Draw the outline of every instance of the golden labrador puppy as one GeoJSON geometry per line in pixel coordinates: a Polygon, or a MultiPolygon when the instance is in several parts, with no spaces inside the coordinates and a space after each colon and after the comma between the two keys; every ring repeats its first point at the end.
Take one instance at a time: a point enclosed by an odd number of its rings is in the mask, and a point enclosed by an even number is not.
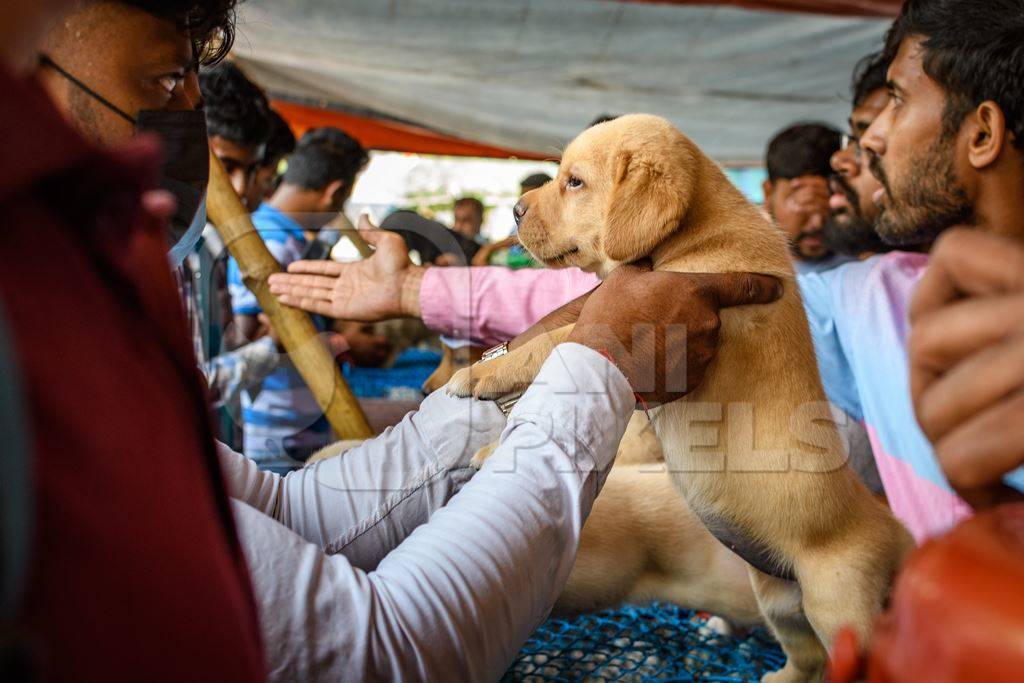
{"type": "MultiPolygon", "coordinates": [[[[850,469],[820,382],[813,346],[784,238],[693,143],[666,120],[649,115],[630,115],[586,129],[565,151],[557,179],[522,197],[520,239],[535,257],[552,267],[575,266],[604,275],[623,263],[649,256],[655,269],[685,272],[749,271],[774,275],[784,283],[784,296],[769,306],[729,308],[721,312],[720,348],[701,385],[685,399],[653,410],[653,420],[672,478],[690,508],[712,534],[748,562],[751,582],[762,612],[789,657],[785,668],[762,679],[773,683],[822,679],[829,646],[841,626],[852,625],[863,644],[868,642],[872,622],[879,613],[896,569],[913,540],[887,509],[874,500],[850,469]]],[[[514,352],[455,374],[448,386],[453,394],[496,399],[527,387],[552,349],[568,337],[571,326],[533,340],[514,352]]]]}

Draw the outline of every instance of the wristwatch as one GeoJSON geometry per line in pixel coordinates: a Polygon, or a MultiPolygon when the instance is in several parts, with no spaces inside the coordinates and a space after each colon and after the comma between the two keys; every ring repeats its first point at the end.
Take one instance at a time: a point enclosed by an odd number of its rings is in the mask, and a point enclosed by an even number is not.
{"type": "Polygon", "coordinates": [[[508,347],[509,343],[505,341],[484,351],[478,363],[482,363],[508,354],[509,352],[508,347]]]}
{"type": "MultiPolygon", "coordinates": [[[[509,353],[508,342],[504,342],[485,350],[477,364],[484,363],[488,361],[496,359],[509,353]]],[[[494,401],[499,410],[507,417],[521,396],[522,396],[522,391],[499,398],[494,401]]]]}

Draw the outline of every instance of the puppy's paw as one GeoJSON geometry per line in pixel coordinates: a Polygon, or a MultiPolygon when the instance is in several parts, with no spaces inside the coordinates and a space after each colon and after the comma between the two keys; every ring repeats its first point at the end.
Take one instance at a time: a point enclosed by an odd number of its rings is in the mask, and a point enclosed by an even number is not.
{"type": "Polygon", "coordinates": [[[458,370],[454,373],[445,386],[446,392],[450,395],[462,398],[472,396],[475,379],[472,366],[458,370]]]}
{"type": "Polygon", "coordinates": [[[485,375],[478,378],[473,389],[473,395],[480,400],[497,400],[507,396],[523,393],[532,381],[521,369],[509,367],[503,370],[485,375]]]}
{"type": "Polygon", "coordinates": [[[477,363],[454,373],[447,385],[447,393],[460,397],[473,396],[481,400],[496,400],[525,391],[533,380],[539,367],[529,354],[512,353],[481,363],[477,363]]]}
{"type": "Polygon", "coordinates": [[[522,393],[530,384],[536,375],[529,362],[529,357],[516,354],[511,354],[506,356],[475,366],[473,395],[480,400],[496,400],[510,395],[522,393]]]}
{"type": "Polygon", "coordinates": [[[479,449],[474,455],[470,461],[471,466],[478,470],[481,469],[486,459],[490,457],[496,449],[499,443],[495,442],[496,443],[489,444],[479,449]]]}

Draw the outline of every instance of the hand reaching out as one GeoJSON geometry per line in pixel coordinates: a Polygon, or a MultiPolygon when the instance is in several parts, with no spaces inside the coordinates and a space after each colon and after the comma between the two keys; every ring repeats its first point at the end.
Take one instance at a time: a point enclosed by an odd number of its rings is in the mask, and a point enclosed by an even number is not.
{"type": "Polygon", "coordinates": [[[352,263],[338,263],[330,261],[296,261],[288,266],[288,272],[271,275],[269,281],[271,292],[284,304],[337,319],[370,322],[402,317],[416,317],[420,316],[419,289],[424,269],[411,263],[404,240],[397,234],[375,228],[364,215],[359,220],[360,233],[375,249],[374,254],[365,260],[352,263]]]}

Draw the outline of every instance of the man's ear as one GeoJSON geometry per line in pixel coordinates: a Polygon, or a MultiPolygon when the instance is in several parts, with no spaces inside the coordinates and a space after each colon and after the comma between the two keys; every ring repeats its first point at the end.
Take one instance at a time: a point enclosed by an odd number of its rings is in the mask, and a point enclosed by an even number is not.
{"type": "Polygon", "coordinates": [[[346,194],[347,190],[346,183],[342,180],[338,179],[330,182],[324,189],[321,199],[322,204],[329,210],[340,209],[347,198],[346,194]]]}
{"type": "Polygon", "coordinates": [[[650,159],[645,155],[625,151],[618,154],[603,240],[604,253],[610,259],[621,262],[630,262],[646,256],[680,225],[689,207],[693,191],[693,160],[688,159],[679,167],[671,167],[666,163],[650,159]]]}
{"type": "Polygon", "coordinates": [[[975,169],[982,169],[996,162],[1007,140],[1007,135],[1005,115],[999,105],[992,101],[985,101],[978,106],[975,111],[968,115],[967,121],[969,137],[968,160],[975,169]]]}
{"type": "Polygon", "coordinates": [[[764,208],[774,219],[773,193],[774,191],[774,184],[769,178],[763,181],[762,187],[764,200],[763,201],[764,208]]]}

